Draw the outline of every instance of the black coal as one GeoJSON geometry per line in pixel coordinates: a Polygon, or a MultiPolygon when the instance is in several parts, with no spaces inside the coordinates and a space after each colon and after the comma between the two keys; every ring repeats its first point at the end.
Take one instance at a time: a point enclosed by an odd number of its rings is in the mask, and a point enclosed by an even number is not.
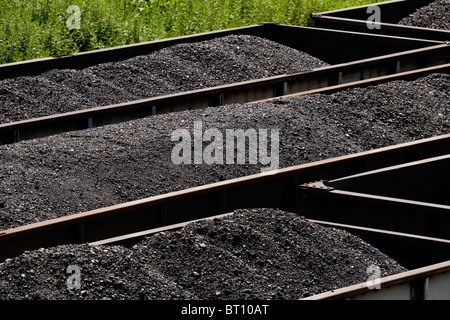
{"type": "Polygon", "coordinates": [[[398,23],[401,25],[412,26],[426,28],[446,30],[450,30],[450,4],[448,0],[437,0],[424,7],[417,9],[414,13],[403,19],[398,23]]]}

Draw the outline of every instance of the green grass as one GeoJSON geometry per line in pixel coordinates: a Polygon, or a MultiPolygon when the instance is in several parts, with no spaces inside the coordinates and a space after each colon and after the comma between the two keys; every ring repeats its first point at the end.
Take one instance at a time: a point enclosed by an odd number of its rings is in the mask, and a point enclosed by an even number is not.
{"type": "Polygon", "coordinates": [[[255,24],[261,22],[275,22],[294,25],[311,25],[310,13],[378,2],[374,0],[207,0],[0,0],[0,64],[66,54],[178,36],[255,24]],[[81,19],[80,28],[70,30],[65,24],[72,14],[66,10],[71,5],[77,5],[81,11],[81,19]]]}

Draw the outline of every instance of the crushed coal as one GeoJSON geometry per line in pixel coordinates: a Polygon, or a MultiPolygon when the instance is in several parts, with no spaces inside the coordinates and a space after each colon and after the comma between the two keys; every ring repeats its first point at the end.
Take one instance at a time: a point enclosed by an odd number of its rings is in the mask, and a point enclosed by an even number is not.
{"type": "MultiPolygon", "coordinates": [[[[193,136],[193,127],[196,122],[202,123],[202,130],[216,129],[225,135],[227,129],[279,130],[279,167],[282,168],[440,135],[449,133],[450,105],[449,89],[450,79],[449,74],[433,74],[414,81],[397,81],[364,88],[354,88],[328,95],[320,94],[283,98],[262,103],[229,105],[221,107],[159,115],[132,121],[85,130],[71,132],[9,145],[0,146],[0,198],[3,204],[0,208],[0,231],[11,228],[145,198],[229,179],[260,173],[267,165],[258,160],[257,164],[228,162],[224,155],[223,164],[173,164],[172,151],[178,142],[172,141],[171,136],[175,130],[184,129],[193,136]]],[[[273,137],[268,130],[269,143],[273,137]]]]}
{"type": "Polygon", "coordinates": [[[146,238],[132,247],[110,246],[68,245],[28,252],[0,264],[0,299],[91,300],[113,299],[144,300],[188,299],[213,300],[294,300],[368,281],[370,274],[367,269],[377,265],[383,277],[407,271],[401,265],[359,238],[345,231],[313,223],[296,214],[275,209],[238,209],[231,215],[223,218],[192,223],[178,231],[168,231],[146,238]]]}
{"type": "Polygon", "coordinates": [[[147,55],[139,56],[119,62],[104,63],[80,70],[71,69],[53,70],[41,74],[37,76],[19,77],[0,81],[0,124],[56,114],[148,98],[168,94],[211,87],[283,74],[291,74],[326,66],[326,63],[303,52],[260,37],[245,35],[231,35],[225,37],[194,43],[184,43],[165,48],[147,55]]]}
{"type": "Polygon", "coordinates": [[[425,28],[445,30],[450,30],[450,2],[447,0],[438,0],[418,9],[413,13],[403,19],[398,23],[401,25],[419,27],[425,28]]]}

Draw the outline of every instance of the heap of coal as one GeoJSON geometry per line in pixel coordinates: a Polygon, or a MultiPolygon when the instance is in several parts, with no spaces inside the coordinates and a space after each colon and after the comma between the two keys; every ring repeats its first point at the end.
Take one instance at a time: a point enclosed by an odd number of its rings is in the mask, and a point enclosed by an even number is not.
{"type": "Polygon", "coordinates": [[[414,13],[403,19],[399,23],[400,25],[411,26],[434,29],[446,30],[450,30],[450,4],[448,0],[439,0],[432,2],[428,5],[418,9],[414,13]]]}
{"type": "Polygon", "coordinates": [[[17,258],[9,259],[0,265],[0,299],[92,300],[109,299],[147,299],[254,300],[294,300],[367,281],[371,275],[369,267],[376,266],[381,270],[380,278],[407,271],[395,261],[357,237],[345,231],[312,223],[298,215],[280,210],[264,208],[239,210],[224,218],[202,221],[190,224],[178,231],[167,231],[147,238],[132,247],[109,246],[70,245],[27,252],[17,258]]]}

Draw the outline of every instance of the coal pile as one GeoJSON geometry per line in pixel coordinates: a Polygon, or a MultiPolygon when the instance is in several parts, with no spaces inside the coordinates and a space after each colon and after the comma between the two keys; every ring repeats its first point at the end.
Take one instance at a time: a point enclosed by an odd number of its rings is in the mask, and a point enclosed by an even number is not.
{"type": "Polygon", "coordinates": [[[27,252],[16,258],[7,260],[0,265],[0,300],[60,300],[64,299],[75,300],[95,300],[112,299],[116,300],[133,299],[149,299],[153,300],[160,299],[168,300],[183,299],[192,299],[193,295],[187,292],[155,270],[150,270],[140,263],[139,258],[129,249],[117,246],[95,247],[87,245],[67,245],[27,252]],[[79,283],[76,275],[80,275],[79,283]]]}
{"type": "Polygon", "coordinates": [[[425,28],[446,30],[450,30],[450,4],[448,0],[437,0],[417,10],[414,13],[403,19],[398,23],[401,25],[419,27],[425,28]]]}
{"type": "Polygon", "coordinates": [[[147,299],[256,300],[293,300],[360,283],[366,282],[370,275],[366,269],[373,265],[379,266],[382,277],[407,271],[400,264],[348,232],[311,223],[302,217],[292,213],[267,208],[238,210],[228,217],[193,223],[180,230],[161,233],[145,239],[132,247],[75,245],[36,250],[6,261],[0,265],[0,299],[68,299],[73,300],[128,299],[132,300],[147,299]],[[66,273],[69,266],[79,267],[79,287],[68,287],[67,281],[71,275],[66,273]]]}
{"type": "Polygon", "coordinates": [[[174,130],[185,128],[192,133],[194,122],[201,121],[203,129],[216,128],[222,133],[229,129],[280,129],[279,164],[281,168],[444,134],[449,133],[450,105],[450,76],[446,74],[434,74],[411,82],[399,81],[362,88],[356,88],[328,95],[321,94],[277,99],[263,103],[234,105],[160,115],[113,125],[62,134],[8,145],[0,146],[0,199],[4,204],[0,209],[0,230],[6,229],[166,193],[239,177],[260,173],[263,164],[192,164],[175,165],[172,161],[171,154],[175,144],[170,138],[174,130]]]}
{"type": "Polygon", "coordinates": [[[0,123],[4,123],[101,106],[148,98],[156,96],[210,87],[278,75],[296,73],[326,66],[326,63],[305,53],[266,39],[248,35],[231,35],[225,37],[194,43],[185,43],[162,49],[145,56],[139,56],[119,62],[104,63],[80,70],[68,69],[47,71],[38,76],[0,80],[0,123]]]}

